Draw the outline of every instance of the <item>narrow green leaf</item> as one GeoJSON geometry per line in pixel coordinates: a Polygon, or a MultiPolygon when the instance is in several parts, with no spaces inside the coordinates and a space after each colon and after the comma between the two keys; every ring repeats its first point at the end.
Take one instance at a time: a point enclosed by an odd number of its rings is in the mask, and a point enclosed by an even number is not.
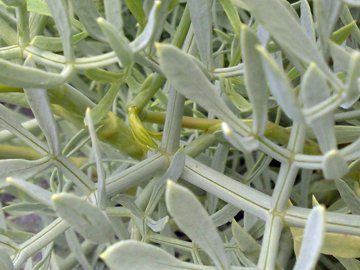
{"type": "Polygon", "coordinates": [[[19,118],[15,113],[8,109],[4,106],[0,104],[0,125],[22,140],[31,147],[38,152],[43,155],[47,154],[49,150],[48,150],[47,146],[30,132],[23,127],[20,123],[21,123],[19,118]]]}
{"type": "Polygon", "coordinates": [[[292,119],[297,122],[302,122],[303,118],[301,110],[294,92],[288,79],[284,71],[281,69],[264,48],[257,46],[257,50],[261,53],[263,62],[263,66],[270,90],[277,102],[287,115],[292,119]]]}
{"type": "Polygon", "coordinates": [[[91,109],[91,117],[94,125],[98,124],[108,113],[115,99],[119,92],[119,85],[117,84],[113,84],[109,89],[107,92],[97,105],[91,109]]]}
{"type": "Polygon", "coordinates": [[[162,2],[158,1],[155,1],[149,15],[148,21],[144,29],[140,35],[133,41],[130,44],[132,51],[137,52],[142,50],[148,46],[152,42],[157,31],[160,26],[161,14],[161,10],[162,2]]]}
{"type": "Polygon", "coordinates": [[[237,10],[230,0],[221,0],[219,1],[226,14],[229,21],[235,33],[235,35],[239,36],[241,31],[241,25],[242,25],[239,14],[238,14],[237,10]]]}
{"type": "Polygon", "coordinates": [[[66,240],[69,248],[76,259],[80,264],[82,268],[83,269],[88,270],[92,269],[84,253],[77,237],[75,233],[72,229],[68,229],[65,233],[66,240]]]}
{"type": "Polygon", "coordinates": [[[188,98],[191,99],[213,114],[227,123],[236,131],[240,129],[245,130],[250,130],[247,126],[243,125],[220,98],[214,98],[219,96],[214,87],[203,72],[195,62],[192,57],[189,56],[180,50],[171,45],[159,44],[157,46],[160,65],[165,75],[176,90],[188,98]]]}
{"type": "MultiPolygon", "coordinates": [[[[70,22],[69,15],[67,11],[67,5],[65,0],[46,0],[47,3],[52,15],[52,17],[57,25],[58,31],[61,37],[62,43],[63,43],[64,55],[67,60],[72,60],[74,56],[73,50],[72,39],[71,27],[70,22]]],[[[77,1],[80,2],[84,2],[82,1],[77,1]]]]}
{"type": "Polygon", "coordinates": [[[213,214],[211,216],[213,222],[216,227],[218,227],[227,223],[231,221],[241,210],[241,209],[230,204],[226,204],[225,206],[213,214]]]}
{"type": "Polygon", "coordinates": [[[242,227],[234,220],[232,220],[231,228],[233,236],[237,244],[240,248],[243,253],[253,262],[256,263],[258,259],[260,253],[261,247],[259,243],[242,227]]]}
{"type": "Polygon", "coordinates": [[[56,211],[59,215],[61,217],[69,223],[71,227],[85,238],[96,243],[106,243],[111,241],[114,237],[114,232],[107,218],[103,212],[96,207],[92,205],[86,201],[74,195],[66,193],[60,193],[52,196],[53,205],[56,211]]]}
{"type": "Polygon", "coordinates": [[[348,185],[346,182],[341,179],[336,179],[335,182],[337,188],[342,198],[348,207],[351,212],[356,215],[360,215],[360,199],[355,193],[348,185]]]}
{"type": "Polygon", "coordinates": [[[323,206],[318,206],[313,208],[310,214],[306,223],[304,234],[301,247],[300,254],[294,267],[294,270],[310,270],[314,268],[316,264],[319,257],[322,245],[323,245],[325,229],[325,210],[323,206]]]}
{"type": "Polygon", "coordinates": [[[190,269],[194,270],[199,269],[209,269],[202,266],[192,264],[178,260],[162,249],[149,244],[132,240],[125,240],[115,244],[106,249],[100,256],[110,268],[110,269],[115,270],[119,269],[120,264],[123,270],[131,270],[135,269],[150,270],[158,269],[156,270],[183,269],[190,269]]]}
{"type": "Polygon", "coordinates": [[[143,9],[142,4],[142,0],[125,0],[125,2],[128,8],[133,15],[136,19],[139,24],[141,29],[142,29],[145,27],[146,23],[146,16],[143,9]]]}
{"type": "MultiPolygon", "coordinates": [[[[326,99],[330,96],[330,90],[324,77],[321,72],[316,65],[312,62],[303,77],[301,87],[301,92],[300,92],[304,107],[307,109],[320,103],[326,99]]],[[[316,136],[318,142],[323,153],[337,148],[337,145],[334,128],[334,120],[333,111],[309,122],[311,127],[316,136]]]]}
{"type": "Polygon", "coordinates": [[[189,8],[191,20],[194,31],[196,44],[202,61],[207,67],[208,69],[212,69],[212,53],[213,49],[212,42],[212,25],[211,6],[211,1],[205,0],[188,0],[187,3],[189,8]]]}
{"type": "Polygon", "coordinates": [[[134,62],[134,54],[129,44],[129,42],[124,35],[117,31],[114,26],[102,18],[100,16],[97,20],[97,22],[101,29],[103,31],[107,38],[111,46],[115,52],[122,66],[122,67],[126,67],[130,65],[134,62]]]}
{"type": "Polygon", "coordinates": [[[122,10],[122,0],[104,0],[105,17],[107,21],[108,21],[114,26],[117,31],[123,31],[123,27],[122,10]]]}
{"type": "Polygon", "coordinates": [[[102,82],[118,84],[122,82],[125,78],[126,77],[126,73],[121,71],[122,72],[112,72],[102,69],[90,69],[85,71],[85,75],[92,80],[102,82]]]}
{"type": "Polygon", "coordinates": [[[33,88],[23,89],[26,96],[31,109],[40,127],[44,134],[46,139],[49,146],[50,153],[57,156],[60,152],[60,145],[58,136],[58,132],[57,125],[50,107],[50,105],[46,90],[42,89],[33,88]]]}
{"type": "Polygon", "coordinates": [[[9,177],[6,180],[7,183],[21,190],[26,194],[37,201],[43,204],[48,206],[52,206],[51,198],[52,194],[50,191],[46,190],[39,186],[27,181],[25,181],[19,178],[9,177]]]}
{"type": "Polygon", "coordinates": [[[180,177],[183,171],[185,164],[185,155],[181,148],[175,154],[168,168],[164,174],[162,175],[153,188],[153,189],[150,196],[148,204],[146,208],[145,212],[148,216],[153,211],[158,204],[165,190],[166,181],[169,179],[176,182],[180,177]]]}
{"type": "Polygon", "coordinates": [[[76,0],[72,0],[70,1],[74,7],[74,11],[79,18],[80,22],[82,23],[87,31],[90,35],[93,38],[101,41],[104,40],[104,36],[99,26],[96,22],[97,18],[101,17],[100,13],[96,10],[95,2],[91,0],[84,0],[80,1],[76,0]]]}
{"type": "Polygon", "coordinates": [[[0,74],[0,83],[11,86],[25,88],[42,88],[46,89],[50,88],[54,88],[64,83],[67,78],[71,73],[71,68],[64,70],[62,74],[51,73],[39,69],[18,65],[11,62],[0,59],[0,70],[2,71],[0,74]]]}
{"type": "Polygon", "coordinates": [[[356,21],[354,21],[342,27],[336,31],[332,33],[331,38],[332,41],[339,45],[341,45],[350,35],[356,25],[356,21]]]}
{"type": "Polygon", "coordinates": [[[304,27],[306,33],[310,39],[314,42],[316,41],[315,30],[313,19],[310,6],[308,1],[306,0],[301,0],[300,9],[301,18],[300,16],[301,25],[304,27]]]}
{"type": "Polygon", "coordinates": [[[38,160],[32,161],[18,159],[0,160],[0,186],[4,186],[5,182],[5,178],[10,177],[16,177],[26,179],[35,175],[40,172],[45,170],[52,164],[48,157],[45,157],[38,160]]]}
{"type": "Polygon", "coordinates": [[[229,267],[224,248],[224,245],[210,217],[194,194],[193,194],[187,189],[168,180],[165,197],[166,203],[168,210],[181,230],[195,243],[206,252],[213,261],[218,269],[228,269],[229,267]]]}
{"type": "MultiPolygon", "coordinates": [[[[63,50],[62,39],[57,37],[51,37],[39,35],[33,38],[31,42],[31,45],[38,48],[49,51],[56,52],[62,52],[63,50]]],[[[87,37],[88,37],[88,33],[86,32],[81,32],[72,36],[72,45],[74,46],[87,37]]]]}
{"type": "Polygon", "coordinates": [[[345,91],[344,92],[344,102],[341,106],[346,109],[350,108],[359,98],[360,96],[360,90],[358,80],[360,76],[360,53],[356,52],[354,52],[351,56],[350,65],[348,69],[348,73],[345,91]]]}
{"type": "Polygon", "coordinates": [[[0,250],[0,269],[7,270],[13,270],[14,268],[14,266],[10,257],[4,250],[0,250]]]}
{"type": "Polygon", "coordinates": [[[241,39],[241,45],[244,65],[245,67],[245,84],[247,92],[253,107],[253,132],[261,137],[264,133],[266,128],[267,118],[267,92],[266,94],[267,87],[265,79],[265,75],[262,66],[262,61],[258,51],[255,47],[260,44],[258,39],[255,33],[246,26],[243,26],[242,30],[241,39]]]}
{"type": "Polygon", "coordinates": [[[345,175],[348,171],[348,167],[346,162],[344,158],[341,153],[338,150],[334,149],[329,151],[324,155],[323,170],[325,179],[336,179],[341,177],[345,175]]]}
{"type": "Polygon", "coordinates": [[[316,27],[321,46],[324,55],[327,57],[328,53],[328,41],[331,36],[331,34],[340,14],[342,7],[342,2],[337,0],[314,0],[313,3],[313,7],[316,27]]]}
{"type": "Polygon", "coordinates": [[[91,140],[92,148],[94,152],[94,156],[96,164],[97,180],[97,191],[98,205],[101,209],[105,209],[106,203],[106,194],[105,171],[102,162],[102,156],[99,147],[95,129],[94,124],[92,120],[90,109],[87,109],[85,115],[85,122],[88,127],[89,132],[91,140]]]}
{"type": "Polygon", "coordinates": [[[30,13],[31,12],[37,13],[42,15],[51,16],[51,12],[48,5],[47,4],[46,0],[27,0],[27,9],[30,13]]]}
{"type": "MultiPolygon", "coordinates": [[[[255,17],[264,27],[282,48],[288,53],[295,56],[299,60],[306,64],[310,64],[312,61],[316,63],[324,73],[329,74],[330,71],[327,65],[318,51],[315,44],[304,31],[298,21],[281,0],[271,0],[267,1],[259,0],[241,0],[255,17]]],[[[232,0],[236,3],[240,0],[232,0]]]]}

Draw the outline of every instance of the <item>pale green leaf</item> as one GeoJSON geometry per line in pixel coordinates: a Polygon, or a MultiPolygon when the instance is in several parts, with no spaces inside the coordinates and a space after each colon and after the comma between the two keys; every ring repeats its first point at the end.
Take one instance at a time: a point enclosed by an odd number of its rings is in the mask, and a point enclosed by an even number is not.
{"type": "Polygon", "coordinates": [[[231,228],[233,236],[237,244],[240,248],[243,253],[253,262],[256,263],[258,259],[260,253],[261,247],[259,243],[242,227],[234,220],[232,220],[231,228]]]}
{"type": "Polygon", "coordinates": [[[46,139],[49,146],[50,153],[57,156],[60,152],[60,144],[58,136],[58,131],[57,124],[54,118],[51,110],[48,96],[46,90],[42,89],[33,88],[23,89],[26,96],[31,109],[40,127],[44,134],[46,139]]]}
{"type": "Polygon", "coordinates": [[[42,172],[48,168],[52,163],[48,157],[45,157],[38,160],[31,161],[19,159],[0,160],[0,186],[4,186],[4,182],[5,178],[10,177],[15,177],[22,178],[26,179],[35,175],[40,172],[42,172]]]}
{"type": "Polygon", "coordinates": [[[275,61],[264,48],[258,46],[257,49],[262,54],[263,65],[266,77],[268,82],[269,88],[272,94],[280,106],[289,117],[295,121],[299,122],[303,122],[303,116],[296,96],[287,77],[285,72],[281,69],[275,61]]]}
{"type": "Polygon", "coordinates": [[[355,7],[360,7],[360,1],[358,0],[342,0],[342,1],[350,6],[355,7]]]}
{"type": "Polygon", "coordinates": [[[51,16],[51,12],[48,5],[47,6],[46,0],[27,0],[27,10],[30,12],[32,12],[48,16],[51,16]]]}
{"type": "Polygon", "coordinates": [[[196,44],[202,61],[209,69],[212,68],[212,25],[211,6],[211,1],[205,0],[188,0],[187,4],[189,8],[191,20],[194,31],[196,44]]]}
{"type": "Polygon", "coordinates": [[[241,28],[241,24],[242,24],[238,13],[236,8],[235,7],[231,2],[231,0],[220,0],[219,2],[224,10],[231,25],[235,34],[235,35],[239,36],[240,34],[241,28]]]}
{"type": "MultiPolygon", "coordinates": [[[[326,80],[316,65],[312,62],[303,77],[301,86],[301,90],[300,94],[305,108],[310,108],[320,103],[330,96],[330,90],[328,87],[326,80]]],[[[316,136],[318,142],[323,153],[331,150],[336,148],[337,146],[334,128],[334,120],[333,111],[309,122],[311,127],[316,136]]]]}
{"type": "Polygon", "coordinates": [[[164,174],[162,175],[153,188],[146,208],[145,213],[150,214],[155,208],[158,204],[165,190],[166,181],[169,179],[176,182],[180,177],[183,171],[185,163],[185,155],[181,148],[175,154],[168,168],[164,174]]]}
{"type": "Polygon", "coordinates": [[[328,41],[331,36],[331,34],[340,14],[342,7],[342,2],[337,0],[313,0],[313,6],[315,21],[316,28],[322,49],[324,56],[328,57],[327,56],[328,52],[328,41]]]}
{"type": "Polygon", "coordinates": [[[64,70],[62,74],[51,73],[39,69],[18,65],[14,63],[0,59],[0,70],[2,71],[0,74],[0,84],[3,84],[16,87],[27,88],[45,88],[43,89],[53,88],[63,84],[71,72],[71,68],[64,70]]]}
{"type": "Polygon", "coordinates": [[[254,48],[260,44],[257,38],[255,33],[246,26],[243,26],[242,30],[241,39],[241,44],[244,66],[245,64],[245,86],[253,108],[253,132],[261,137],[264,133],[266,128],[267,118],[267,87],[265,79],[265,75],[262,66],[262,61],[258,51],[254,48]]]}
{"type": "Polygon", "coordinates": [[[213,114],[227,123],[236,131],[242,130],[250,130],[247,126],[243,125],[220,98],[214,98],[219,96],[214,87],[210,82],[207,77],[192,58],[180,50],[171,45],[159,44],[157,45],[160,65],[165,75],[176,90],[188,98],[191,99],[213,114]]]}
{"type": "Polygon", "coordinates": [[[10,257],[4,250],[0,250],[0,269],[7,270],[13,270],[14,268],[12,261],[10,257]]]}
{"type": "Polygon", "coordinates": [[[103,212],[99,209],[83,199],[71,194],[65,193],[60,193],[52,196],[53,205],[58,215],[68,222],[70,226],[85,238],[93,242],[98,243],[106,243],[111,241],[114,237],[114,232],[107,218],[103,212]]]}
{"type": "MultiPolygon", "coordinates": [[[[33,38],[31,42],[31,45],[38,48],[54,52],[61,52],[63,51],[63,47],[61,38],[55,37],[51,37],[39,35],[33,38]]],[[[88,32],[81,32],[72,36],[72,44],[73,46],[77,44],[88,36],[88,32]]]]}
{"type": "Polygon", "coordinates": [[[43,204],[48,206],[52,206],[51,198],[52,194],[50,191],[46,190],[39,186],[30,182],[22,180],[23,179],[12,177],[7,177],[6,182],[10,185],[14,186],[19,189],[32,198],[37,201],[43,204]]]}
{"type": "Polygon", "coordinates": [[[125,0],[125,2],[128,8],[133,15],[136,19],[139,24],[141,29],[142,29],[145,27],[146,21],[146,16],[143,9],[142,4],[142,0],[125,0]]]}
{"type": "Polygon", "coordinates": [[[341,106],[346,109],[350,108],[359,98],[360,97],[360,93],[359,84],[358,80],[360,76],[360,53],[356,52],[354,52],[351,56],[350,65],[348,71],[346,86],[344,93],[344,102],[341,106]]]}
{"type": "Polygon", "coordinates": [[[308,1],[306,0],[301,0],[300,9],[300,14],[301,14],[300,18],[301,24],[304,28],[306,33],[310,39],[311,40],[314,42],[316,41],[315,33],[315,29],[312,15],[310,6],[308,1]]]}
{"type": "Polygon", "coordinates": [[[94,125],[98,124],[107,114],[111,107],[115,99],[119,92],[119,85],[117,84],[112,84],[108,91],[107,92],[99,102],[98,104],[94,106],[91,110],[91,117],[94,125]]]}
{"type": "Polygon", "coordinates": [[[126,240],[115,244],[106,249],[100,256],[110,268],[110,269],[115,270],[119,269],[119,264],[123,270],[143,269],[141,270],[153,270],[186,269],[192,270],[201,269],[213,269],[213,268],[196,265],[181,261],[175,258],[165,251],[159,248],[149,244],[132,240],[126,240]]]}
{"type": "Polygon", "coordinates": [[[76,259],[79,262],[83,269],[89,270],[92,269],[84,253],[77,237],[75,233],[72,229],[68,229],[65,233],[66,241],[67,243],[69,248],[76,259]]]}
{"type": "Polygon", "coordinates": [[[105,171],[102,162],[102,156],[99,147],[98,139],[96,133],[93,121],[92,120],[90,109],[89,108],[86,110],[85,117],[85,122],[88,127],[89,132],[91,140],[92,148],[94,152],[94,156],[96,164],[97,180],[97,192],[98,204],[101,209],[105,209],[106,199],[106,194],[105,171]]]}
{"type": "Polygon", "coordinates": [[[101,29],[104,33],[108,40],[110,45],[114,50],[120,62],[123,67],[126,67],[130,65],[134,62],[134,54],[129,44],[129,42],[124,35],[117,31],[115,27],[111,24],[102,18],[100,16],[97,20],[97,22],[101,29]]]}
{"type": "Polygon", "coordinates": [[[298,255],[297,261],[294,267],[294,270],[310,270],[314,268],[316,264],[320,254],[321,248],[323,244],[324,240],[325,226],[325,210],[323,206],[318,206],[313,208],[309,215],[308,219],[306,223],[305,229],[299,256],[298,255]]]}
{"type": "MultiPolygon", "coordinates": [[[[281,47],[288,53],[295,56],[299,60],[306,64],[313,62],[317,64],[324,73],[329,74],[330,71],[327,65],[318,51],[315,44],[302,28],[298,21],[281,0],[271,0],[267,1],[259,0],[241,0],[255,17],[264,27],[281,47]]],[[[239,0],[233,0],[236,4],[239,0]]]]}
{"type": "MultiPolygon", "coordinates": [[[[56,24],[63,44],[64,54],[64,55],[67,59],[68,60],[72,60],[74,56],[73,53],[72,37],[70,21],[69,16],[67,9],[67,2],[64,0],[46,0],[46,1],[51,12],[53,18],[56,24]]],[[[84,2],[82,1],[77,1],[80,2],[84,2]]]]}
{"type": "Polygon", "coordinates": [[[346,182],[341,179],[336,179],[335,182],[337,188],[342,198],[348,207],[351,212],[356,215],[360,215],[360,199],[355,193],[348,185],[346,182]]]}
{"type": "Polygon", "coordinates": [[[100,40],[104,40],[104,36],[99,26],[96,22],[97,18],[101,16],[99,12],[97,10],[95,4],[95,2],[91,0],[84,0],[80,1],[76,0],[72,0],[70,1],[74,7],[74,11],[79,18],[80,21],[84,26],[87,31],[90,35],[92,37],[95,39],[100,40]]]}
{"type": "Polygon", "coordinates": [[[166,205],[168,210],[181,230],[195,243],[208,254],[215,264],[218,269],[228,269],[228,263],[225,252],[223,243],[210,217],[196,197],[196,196],[187,189],[168,180],[165,196],[166,205]]]}
{"type": "Polygon", "coordinates": [[[155,1],[149,15],[148,21],[144,29],[140,35],[133,41],[130,44],[132,51],[137,52],[142,50],[148,46],[152,42],[157,31],[160,26],[161,12],[161,8],[162,4],[159,0],[155,1]]]}
{"type": "Polygon", "coordinates": [[[122,0],[104,0],[104,4],[105,14],[106,20],[108,21],[114,26],[117,31],[122,31],[123,29],[122,9],[122,0]]]}

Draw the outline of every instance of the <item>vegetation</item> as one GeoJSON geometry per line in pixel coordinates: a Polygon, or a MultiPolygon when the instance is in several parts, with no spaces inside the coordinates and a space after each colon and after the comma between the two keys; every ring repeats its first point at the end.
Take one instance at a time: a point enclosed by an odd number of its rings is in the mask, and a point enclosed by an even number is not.
{"type": "Polygon", "coordinates": [[[360,106],[359,100],[360,53],[360,31],[357,24],[360,4],[359,0],[304,0],[298,1],[268,0],[0,0],[0,200],[0,269],[290,269],[360,269],[360,187],[360,106]]]}

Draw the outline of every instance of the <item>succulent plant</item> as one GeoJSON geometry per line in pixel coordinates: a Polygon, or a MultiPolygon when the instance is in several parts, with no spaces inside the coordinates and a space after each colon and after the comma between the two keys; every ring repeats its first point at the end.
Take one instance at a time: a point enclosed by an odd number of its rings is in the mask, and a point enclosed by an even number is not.
{"type": "Polygon", "coordinates": [[[360,126],[359,118],[360,34],[358,24],[360,1],[356,0],[142,0],[0,0],[0,198],[0,269],[261,269],[360,269],[360,187],[360,126]]]}

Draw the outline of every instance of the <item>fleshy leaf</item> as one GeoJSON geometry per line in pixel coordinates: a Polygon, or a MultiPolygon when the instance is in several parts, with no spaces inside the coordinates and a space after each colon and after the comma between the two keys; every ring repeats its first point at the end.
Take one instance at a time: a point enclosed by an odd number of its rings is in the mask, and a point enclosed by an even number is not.
{"type": "Polygon", "coordinates": [[[355,193],[348,185],[346,182],[340,179],[336,179],[335,182],[337,188],[342,198],[352,213],[356,215],[360,215],[360,199],[355,193]]]}
{"type": "Polygon", "coordinates": [[[189,7],[192,25],[194,30],[195,38],[196,42],[202,62],[210,69],[212,66],[212,19],[211,12],[210,1],[206,0],[188,0],[187,3],[189,7]]]}
{"type": "Polygon", "coordinates": [[[348,74],[346,86],[344,93],[344,101],[345,101],[341,106],[346,109],[350,108],[359,98],[360,96],[360,91],[359,84],[358,80],[360,76],[360,53],[358,52],[354,52],[351,56],[350,64],[348,74]]]}
{"type": "Polygon", "coordinates": [[[265,75],[262,68],[262,61],[258,51],[254,48],[260,44],[254,32],[250,30],[247,26],[243,26],[242,30],[241,39],[241,44],[243,59],[245,67],[245,84],[247,91],[249,97],[253,108],[253,132],[257,135],[262,136],[266,128],[267,116],[267,86],[265,80],[265,75]]]}
{"type": "MultiPolygon", "coordinates": [[[[302,80],[301,89],[301,96],[303,103],[304,107],[307,109],[320,103],[330,96],[330,91],[328,87],[327,83],[324,77],[320,71],[317,67],[316,64],[312,63],[307,70],[302,80]]],[[[334,125],[334,120],[333,111],[310,122],[310,126],[315,134],[321,149],[323,153],[324,153],[333,149],[336,149],[337,145],[335,136],[334,125]]]]}
{"type": "Polygon", "coordinates": [[[34,115],[38,122],[38,123],[44,134],[48,143],[51,154],[58,155],[60,152],[60,145],[58,136],[58,132],[57,125],[50,107],[50,105],[46,90],[33,88],[31,89],[25,89],[24,91],[27,98],[29,104],[34,115]]]}
{"type": "Polygon", "coordinates": [[[211,113],[230,125],[233,129],[237,131],[240,129],[245,130],[250,130],[247,126],[243,125],[220,98],[213,98],[219,96],[214,87],[203,72],[194,61],[193,58],[171,45],[159,44],[157,46],[160,65],[165,75],[176,90],[188,98],[196,102],[211,113]]]}
{"type": "Polygon", "coordinates": [[[104,40],[104,36],[101,30],[96,22],[96,19],[100,17],[100,13],[96,10],[95,2],[91,0],[84,0],[80,1],[76,0],[71,0],[71,2],[74,7],[74,11],[79,18],[80,21],[84,26],[87,31],[90,35],[92,37],[95,39],[100,40],[104,40]]]}
{"type": "Polygon", "coordinates": [[[165,196],[166,203],[168,210],[181,230],[195,243],[208,254],[215,264],[218,269],[228,269],[228,263],[225,252],[223,243],[210,217],[196,197],[196,196],[187,189],[168,180],[165,196]]]}
{"type": "Polygon", "coordinates": [[[133,41],[130,44],[132,51],[137,52],[144,49],[144,48],[150,44],[153,39],[156,32],[160,26],[159,25],[161,17],[161,7],[162,3],[159,0],[155,1],[149,15],[148,21],[142,33],[133,41]]]}
{"type": "MultiPolygon", "coordinates": [[[[57,25],[58,31],[61,37],[61,39],[63,46],[64,51],[64,55],[68,60],[72,60],[74,55],[73,54],[72,36],[69,15],[67,11],[67,6],[66,1],[62,0],[46,0],[46,4],[47,3],[52,15],[52,17],[57,25]]],[[[30,2],[35,2],[33,1],[27,1],[30,2]]]]}
{"type": "Polygon", "coordinates": [[[100,17],[96,20],[101,29],[104,33],[108,40],[111,46],[119,59],[120,62],[123,67],[126,67],[132,64],[134,60],[134,55],[132,50],[129,44],[129,42],[124,35],[117,31],[115,27],[104,19],[100,17]]]}
{"type": "MultiPolygon", "coordinates": [[[[305,63],[315,62],[320,68],[324,72],[328,74],[330,71],[322,57],[319,53],[315,45],[305,32],[295,17],[281,0],[272,0],[268,1],[256,0],[241,0],[255,17],[264,27],[283,49],[290,54],[296,56],[297,59],[305,63]]],[[[235,3],[240,0],[234,0],[235,3]]]]}
{"type": "Polygon", "coordinates": [[[298,122],[302,122],[303,118],[301,110],[294,92],[289,81],[284,72],[276,63],[265,49],[259,46],[256,47],[262,55],[263,65],[265,73],[271,93],[284,111],[291,119],[298,122]]]}
{"type": "Polygon", "coordinates": [[[316,264],[319,257],[322,245],[323,245],[325,229],[325,219],[324,214],[325,210],[323,206],[318,206],[313,208],[309,215],[308,219],[306,223],[304,234],[300,251],[300,254],[294,267],[294,270],[310,270],[314,268],[316,264]]]}
{"type": "Polygon", "coordinates": [[[121,269],[126,270],[140,269],[145,270],[151,270],[158,269],[156,270],[183,269],[204,269],[198,266],[178,260],[165,251],[152,245],[132,240],[126,240],[115,244],[106,249],[100,256],[110,268],[110,269],[115,270],[119,269],[120,264],[121,265],[121,269]]]}
{"type": "Polygon", "coordinates": [[[103,212],[99,209],[86,201],[74,195],[66,193],[61,193],[55,194],[52,197],[53,204],[57,214],[69,223],[71,227],[75,230],[85,238],[96,243],[106,243],[111,241],[114,237],[114,232],[107,218],[103,212]]]}

